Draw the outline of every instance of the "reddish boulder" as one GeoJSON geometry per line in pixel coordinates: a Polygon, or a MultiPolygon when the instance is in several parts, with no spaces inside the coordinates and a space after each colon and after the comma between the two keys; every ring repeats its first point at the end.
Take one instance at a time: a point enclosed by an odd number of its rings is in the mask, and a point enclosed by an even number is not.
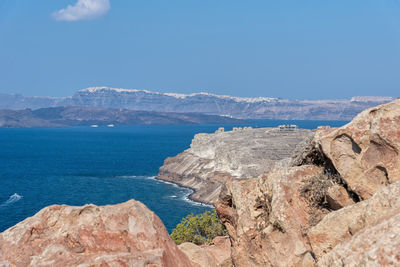
{"type": "Polygon", "coordinates": [[[328,188],[326,196],[327,202],[330,208],[334,210],[338,210],[346,206],[354,204],[354,200],[350,197],[348,193],[344,187],[336,184],[328,188]]]}
{"type": "Polygon", "coordinates": [[[349,239],[358,233],[364,230],[375,226],[381,219],[400,212],[400,181],[393,184],[382,188],[369,199],[330,213],[326,216],[315,226],[308,232],[309,239],[314,253],[319,260],[321,258],[327,253],[331,251],[336,245],[347,243],[349,239]]]}
{"type": "Polygon", "coordinates": [[[393,215],[381,218],[379,223],[360,232],[336,246],[334,249],[322,257],[322,258],[317,265],[322,267],[339,266],[400,266],[400,213],[399,211],[393,215]]]}
{"type": "Polygon", "coordinates": [[[229,233],[232,243],[232,256],[235,266],[303,266],[314,264],[314,260],[311,254],[311,248],[306,235],[312,220],[312,212],[307,201],[300,193],[301,189],[309,179],[322,174],[323,169],[315,166],[301,166],[285,169],[276,169],[258,179],[235,180],[227,184],[226,190],[221,193],[220,200],[215,203],[217,210],[229,233]]]}
{"type": "Polygon", "coordinates": [[[199,246],[192,243],[184,243],[178,246],[180,250],[184,252],[189,258],[193,263],[193,267],[232,267],[231,252],[231,243],[228,237],[225,236],[215,237],[211,244],[199,246]]]}
{"type": "Polygon", "coordinates": [[[21,222],[0,234],[0,266],[139,266],[180,266],[184,267],[191,266],[191,263],[185,254],[181,252],[169,236],[160,219],[143,204],[133,200],[121,204],[104,206],[86,205],[82,207],[62,206],[56,205],[44,208],[35,215],[21,222]]]}
{"type": "Polygon", "coordinates": [[[235,266],[310,266],[318,264],[322,266],[371,266],[377,263],[395,266],[399,261],[397,227],[389,228],[398,223],[400,183],[400,99],[393,102],[364,111],[348,124],[338,129],[323,128],[318,130],[311,143],[304,145],[293,155],[291,163],[275,169],[257,179],[235,180],[227,183],[215,205],[218,213],[227,229],[232,242],[232,256],[235,266]]]}
{"type": "Polygon", "coordinates": [[[400,180],[400,99],[393,102],[369,109],[365,110],[357,116],[348,124],[340,128],[329,130],[318,131],[315,136],[314,141],[316,148],[322,152],[324,156],[330,160],[342,178],[353,192],[356,193],[361,200],[370,198],[381,186],[388,185],[400,180]]]}

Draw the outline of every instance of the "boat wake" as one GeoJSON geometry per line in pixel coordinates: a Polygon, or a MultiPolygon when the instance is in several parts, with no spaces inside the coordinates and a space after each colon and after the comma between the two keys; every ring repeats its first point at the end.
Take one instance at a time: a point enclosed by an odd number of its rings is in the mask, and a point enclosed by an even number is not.
{"type": "Polygon", "coordinates": [[[120,178],[124,179],[137,178],[137,176],[133,175],[126,175],[122,176],[112,176],[115,178],[120,178]]]}
{"type": "Polygon", "coordinates": [[[23,198],[23,196],[21,196],[16,193],[14,193],[14,194],[10,196],[8,200],[7,200],[1,204],[0,203],[0,207],[2,207],[7,206],[16,202],[23,198]]]}

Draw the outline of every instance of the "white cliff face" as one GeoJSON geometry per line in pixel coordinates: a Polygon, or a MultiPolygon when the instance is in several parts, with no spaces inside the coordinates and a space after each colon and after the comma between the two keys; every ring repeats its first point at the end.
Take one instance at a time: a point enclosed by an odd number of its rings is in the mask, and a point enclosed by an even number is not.
{"type": "Polygon", "coordinates": [[[300,129],[293,131],[281,131],[275,128],[262,128],[254,129],[250,128],[240,129],[240,128],[233,131],[225,132],[221,131],[210,134],[201,133],[196,135],[192,141],[190,148],[175,157],[166,159],[160,170],[158,177],[160,179],[170,181],[195,189],[196,191],[192,196],[193,199],[211,203],[215,200],[219,193],[222,185],[228,180],[233,179],[257,177],[262,174],[269,171],[277,164],[282,164],[282,160],[290,158],[297,145],[307,138],[313,137],[313,131],[309,130],[300,129]]]}
{"type": "Polygon", "coordinates": [[[241,178],[246,178],[255,177],[271,169],[277,161],[290,157],[296,145],[302,141],[305,137],[311,135],[311,130],[281,131],[274,128],[269,128],[253,129],[249,129],[217,133],[213,134],[196,134],[190,147],[186,152],[190,153],[199,158],[210,160],[206,167],[211,171],[227,173],[234,177],[241,178]]]}
{"type": "Polygon", "coordinates": [[[0,94],[0,109],[15,109],[56,107],[65,106],[92,106],[107,108],[163,112],[196,113],[231,116],[237,118],[272,119],[350,120],[357,114],[366,108],[392,101],[393,97],[355,97],[351,99],[317,100],[298,100],[280,99],[268,97],[240,97],[225,95],[220,95],[203,92],[190,94],[166,93],[145,90],[102,87],[92,87],[75,92],[74,96],[63,98],[39,97],[28,97],[20,95],[14,95],[0,94]]]}
{"type": "Polygon", "coordinates": [[[179,99],[183,99],[198,96],[207,96],[217,98],[219,99],[232,100],[236,102],[246,102],[250,103],[263,102],[267,102],[276,101],[276,98],[264,97],[256,97],[252,98],[248,97],[238,97],[226,95],[220,95],[204,92],[195,93],[189,94],[171,93],[167,93],[155,92],[147,90],[139,89],[125,89],[121,88],[99,87],[91,87],[84,89],[80,90],[79,92],[97,93],[111,92],[109,91],[120,93],[143,93],[156,95],[167,96],[179,99]]]}

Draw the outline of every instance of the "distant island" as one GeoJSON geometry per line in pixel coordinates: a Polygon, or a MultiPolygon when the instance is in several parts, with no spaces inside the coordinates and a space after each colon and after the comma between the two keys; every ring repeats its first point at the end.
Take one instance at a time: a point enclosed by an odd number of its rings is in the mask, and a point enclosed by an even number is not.
{"type": "Polygon", "coordinates": [[[122,109],[140,111],[184,113],[198,113],[243,119],[273,119],[288,120],[292,119],[303,120],[350,120],[357,114],[367,108],[392,101],[393,97],[360,96],[349,99],[327,100],[293,100],[264,97],[250,98],[211,94],[202,92],[190,94],[163,93],[144,90],[111,88],[107,87],[91,87],[76,92],[72,97],[33,97],[14,94],[0,94],[0,109],[15,110],[73,106],[98,107],[109,109],[122,109]]]}
{"type": "Polygon", "coordinates": [[[0,110],[0,128],[18,128],[41,127],[57,127],[80,126],[106,126],[129,125],[176,125],[199,124],[220,124],[239,123],[244,121],[223,116],[202,114],[198,113],[180,113],[162,112],[138,111],[123,109],[111,109],[100,107],[84,107],[70,106],[68,107],[60,107],[42,108],[34,110],[29,109],[19,110],[0,110]]]}

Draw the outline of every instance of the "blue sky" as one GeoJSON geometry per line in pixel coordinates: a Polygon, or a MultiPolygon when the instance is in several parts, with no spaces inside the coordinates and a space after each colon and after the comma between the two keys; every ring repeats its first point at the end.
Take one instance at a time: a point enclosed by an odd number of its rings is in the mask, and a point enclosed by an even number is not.
{"type": "Polygon", "coordinates": [[[400,85],[400,1],[396,0],[277,1],[265,0],[240,1],[232,0],[129,0],[81,0],[81,6],[75,6],[78,0],[0,0],[0,92],[35,95],[68,96],[77,90],[91,86],[103,86],[143,89],[165,92],[189,93],[202,91],[240,96],[266,96],[296,99],[348,98],[357,95],[376,95],[399,96],[400,85]],[[84,1],[92,5],[85,8],[84,1]]]}

